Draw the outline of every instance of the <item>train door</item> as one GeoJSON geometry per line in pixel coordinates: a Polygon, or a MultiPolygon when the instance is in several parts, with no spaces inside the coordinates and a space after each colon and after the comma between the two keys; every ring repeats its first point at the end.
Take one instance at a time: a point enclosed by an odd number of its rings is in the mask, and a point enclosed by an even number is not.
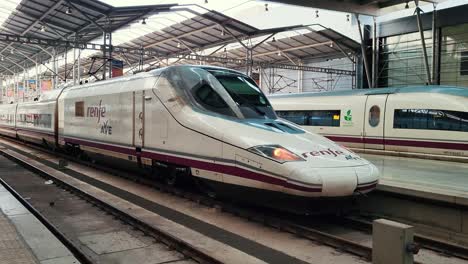
{"type": "Polygon", "coordinates": [[[364,127],[364,148],[369,149],[384,149],[384,126],[386,102],[388,94],[377,94],[375,95],[368,95],[366,102],[365,112],[364,127]]]}
{"type": "Polygon", "coordinates": [[[133,144],[137,150],[144,147],[144,141],[145,121],[144,123],[145,117],[145,101],[144,99],[145,95],[145,91],[133,91],[133,112],[134,116],[133,121],[133,144]]]}

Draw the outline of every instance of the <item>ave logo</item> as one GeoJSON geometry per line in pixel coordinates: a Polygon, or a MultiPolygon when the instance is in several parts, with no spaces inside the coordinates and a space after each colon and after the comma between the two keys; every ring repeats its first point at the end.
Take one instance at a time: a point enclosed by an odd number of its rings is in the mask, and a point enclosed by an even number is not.
{"type": "Polygon", "coordinates": [[[107,114],[106,110],[106,106],[102,104],[102,100],[100,100],[98,105],[92,106],[87,107],[86,115],[87,117],[96,118],[97,122],[100,126],[100,131],[99,129],[100,134],[108,135],[112,135],[112,127],[110,123],[109,119],[108,119],[104,121],[102,119],[106,118],[107,114]]]}
{"type": "Polygon", "coordinates": [[[109,123],[109,120],[106,120],[101,126],[100,134],[101,132],[101,134],[112,135],[112,127],[109,123]]]}

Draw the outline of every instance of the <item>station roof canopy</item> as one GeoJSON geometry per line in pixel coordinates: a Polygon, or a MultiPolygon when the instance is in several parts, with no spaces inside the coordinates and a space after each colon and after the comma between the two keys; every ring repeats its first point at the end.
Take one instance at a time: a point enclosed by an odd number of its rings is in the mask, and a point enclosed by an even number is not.
{"type": "MultiPolygon", "coordinates": [[[[360,44],[336,31],[318,24],[306,26],[298,26],[260,30],[213,11],[192,18],[162,29],[158,32],[153,32],[120,45],[120,47],[142,47],[161,55],[143,55],[143,63],[164,66],[174,64],[192,64],[201,61],[214,65],[235,68],[241,68],[245,66],[246,60],[246,49],[237,41],[241,41],[247,44],[252,39],[257,40],[251,44],[256,45],[252,52],[252,57],[254,64],[271,64],[276,63],[295,64],[300,60],[306,60],[310,59],[322,61],[328,58],[334,58],[347,56],[351,58],[359,52],[360,44]],[[197,57],[201,49],[210,52],[197,57]],[[224,29],[230,33],[222,33],[224,29]]],[[[141,55],[134,53],[114,53],[115,57],[124,61],[128,65],[138,63],[141,55]]],[[[95,63],[100,54],[95,52],[95,57],[82,62],[89,72],[96,72],[100,65],[95,63]]],[[[66,66],[63,66],[60,71],[64,71],[66,66]]],[[[71,63],[66,67],[71,68],[71,63]]]]}
{"type": "MultiPolygon", "coordinates": [[[[331,29],[318,25],[304,27],[310,31],[300,34],[272,39],[261,44],[254,49],[252,57],[256,61],[262,63],[272,63],[284,61],[295,64],[299,60],[313,59],[318,60],[336,57],[336,56],[343,57],[343,53],[349,56],[353,56],[359,51],[360,45],[359,43],[331,29]]],[[[241,59],[245,58],[245,50],[240,46],[239,48],[225,52],[225,56],[235,59],[241,59]]],[[[224,51],[221,51],[216,54],[221,57],[224,51]]]]}
{"type": "MultiPolygon", "coordinates": [[[[32,42],[22,42],[20,37],[25,37],[57,41],[65,43],[76,41],[84,43],[92,41],[102,42],[103,32],[125,31],[141,33],[133,37],[126,36],[119,39],[118,34],[112,34],[112,44],[117,43],[113,50],[113,55],[130,66],[136,63],[154,64],[159,62],[161,66],[174,63],[201,61],[228,66],[226,61],[231,60],[233,68],[246,63],[246,46],[254,47],[252,57],[254,61],[274,63],[282,61],[288,63],[292,60],[342,55],[358,53],[359,43],[333,30],[317,25],[304,26],[300,25],[266,29],[260,29],[213,10],[208,10],[196,5],[179,5],[173,4],[121,7],[114,7],[96,0],[22,0],[0,28],[0,74],[8,74],[17,73],[34,66],[38,62],[43,64],[53,56],[52,46],[37,45],[32,42]],[[185,20],[173,21],[168,13],[174,13],[185,20]],[[7,34],[18,37],[16,42],[2,37],[7,34]],[[137,22],[145,25],[138,25],[132,31],[130,24],[137,22]],[[170,21],[168,26],[160,20],[170,21]],[[214,61],[209,56],[216,57],[214,61]],[[279,50],[282,56],[277,55],[279,50]],[[127,52],[132,50],[137,52],[127,52]]],[[[96,72],[100,67],[95,60],[105,60],[102,56],[102,46],[97,45],[93,52],[96,59],[82,60],[89,72],[96,72]]],[[[74,61],[69,59],[59,70],[63,75],[65,68],[70,69],[74,61]]],[[[71,50],[71,46],[61,46],[61,54],[66,50],[71,50]]]]}
{"type": "MultiPolygon", "coordinates": [[[[41,38],[42,39],[57,39],[69,41],[74,41],[75,33],[78,40],[82,42],[87,42],[103,35],[103,31],[110,32],[117,30],[131,23],[152,15],[162,12],[168,12],[174,4],[155,5],[126,7],[114,7],[99,1],[91,0],[57,0],[59,1],[45,0],[38,1],[32,0],[22,0],[16,8],[4,22],[0,29],[0,33],[20,36],[41,38]]],[[[8,54],[7,61],[21,67],[30,67],[34,65],[34,61],[24,59],[31,58],[38,53],[44,51],[44,48],[32,45],[23,45],[16,43],[0,42],[0,55],[8,54]]]]}
{"type": "Polygon", "coordinates": [[[123,47],[132,47],[136,48],[140,47],[157,51],[161,54],[167,56],[173,56],[177,54],[183,54],[231,43],[242,40],[250,39],[267,35],[274,34],[302,27],[302,25],[266,29],[262,30],[225,15],[216,11],[212,10],[202,14],[191,9],[183,8],[178,8],[174,11],[187,11],[196,15],[193,17],[143,36],[121,45],[123,47]]]}
{"type": "MultiPolygon", "coordinates": [[[[307,7],[311,7],[330,10],[352,13],[362,14],[366,15],[377,16],[382,14],[382,9],[388,7],[404,4],[408,2],[412,2],[412,0],[270,0],[270,1],[282,3],[307,7]]],[[[419,2],[432,3],[440,3],[446,0],[425,0],[419,2]]]]}

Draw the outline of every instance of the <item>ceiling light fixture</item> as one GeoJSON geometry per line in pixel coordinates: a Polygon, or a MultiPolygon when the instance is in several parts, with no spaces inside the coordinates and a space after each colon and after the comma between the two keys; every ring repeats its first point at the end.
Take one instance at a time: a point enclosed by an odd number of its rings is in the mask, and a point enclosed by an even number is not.
{"type": "Polygon", "coordinates": [[[408,9],[409,7],[409,1],[406,1],[405,9],[408,9]]]}
{"type": "Polygon", "coordinates": [[[1,60],[2,61],[4,61],[4,57],[2,55],[1,60]]]}
{"type": "Polygon", "coordinates": [[[70,13],[71,15],[72,11],[70,7],[68,6],[66,9],[65,13],[69,15],[70,13]]]}
{"type": "Polygon", "coordinates": [[[276,42],[276,41],[275,37],[273,37],[271,42],[276,42]]]}
{"type": "Polygon", "coordinates": [[[141,24],[146,25],[146,18],[143,18],[142,22],[141,23],[141,24]]]}
{"type": "Polygon", "coordinates": [[[180,48],[181,47],[181,43],[179,41],[177,44],[177,48],[180,48]]]}
{"type": "Polygon", "coordinates": [[[334,46],[332,41],[330,44],[330,48],[333,48],[334,46]]]}
{"type": "Polygon", "coordinates": [[[13,47],[10,51],[11,54],[14,54],[14,50],[13,47]]]}
{"type": "Polygon", "coordinates": [[[281,51],[278,51],[277,56],[282,56],[282,55],[281,51]]]}
{"type": "Polygon", "coordinates": [[[348,23],[350,20],[350,15],[348,13],[346,16],[347,20],[348,23]]]}
{"type": "Polygon", "coordinates": [[[224,36],[225,34],[224,29],[221,29],[221,36],[224,36]]]}
{"type": "Polygon", "coordinates": [[[268,12],[269,11],[268,4],[269,3],[265,3],[265,11],[268,12]]]}
{"type": "Polygon", "coordinates": [[[46,28],[43,24],[40,29],[42,31],[40,32],[45,32],[46,30],[46,28]]]}
{"type": "Polygon", "coordinates": [[[316,10],[315,12],[316,18],[319,18],[319,10],[316,10]]]}

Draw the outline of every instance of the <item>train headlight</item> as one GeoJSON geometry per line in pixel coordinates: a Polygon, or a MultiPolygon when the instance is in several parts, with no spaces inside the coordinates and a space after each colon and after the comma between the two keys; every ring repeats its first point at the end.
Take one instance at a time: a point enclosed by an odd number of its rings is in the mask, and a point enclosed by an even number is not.
{"type": "Polygon", "coordinates": [[[262,146],[257,146],[247,149],[250,151],[263,156],[274,159],[280,162],[297,161],[305,161],[304,159],[285,148],[279,145],[260,145],[262,146]]]}

